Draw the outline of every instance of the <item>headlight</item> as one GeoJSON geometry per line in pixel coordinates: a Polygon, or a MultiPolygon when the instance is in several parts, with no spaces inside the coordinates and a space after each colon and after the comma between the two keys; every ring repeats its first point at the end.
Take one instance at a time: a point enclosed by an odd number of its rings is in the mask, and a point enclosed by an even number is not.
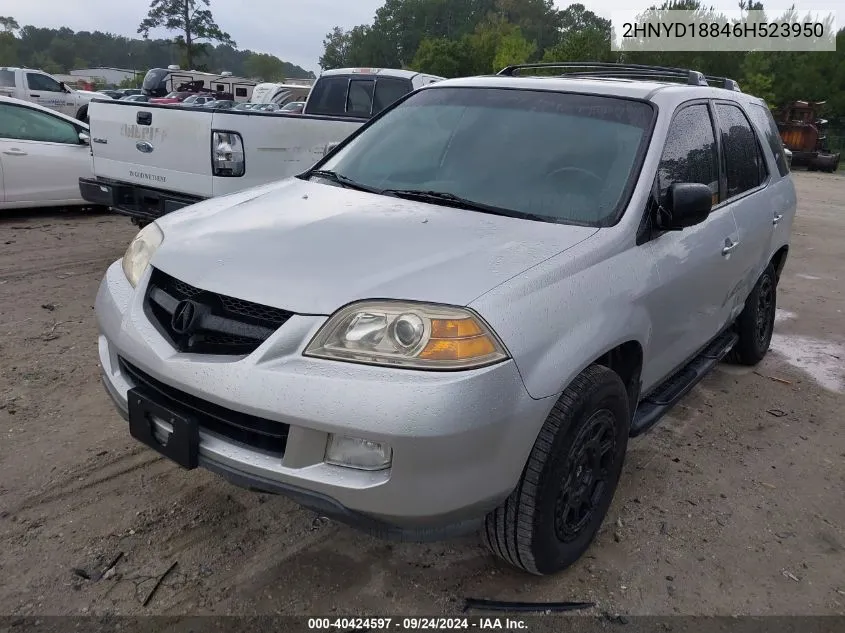
{"type": "Polygon", "coordinates": [[[505,348],[493,332],[477,315],[466,309],[429,304],[395,301],[363,301],[343,308],[328,320],[303,352],[308,356],[345,361],[420,369],[469,369],[491,364],[508,358],[505,348]]]}
{"type": "Polygon", "coordinates": [[[157,224],[151,223],[139,231],[128,247],[122,261],[123,270],[132,287],[136,287],[140,279],[147,267],[153,255],[163,241],[164,236],[157,224]]]}

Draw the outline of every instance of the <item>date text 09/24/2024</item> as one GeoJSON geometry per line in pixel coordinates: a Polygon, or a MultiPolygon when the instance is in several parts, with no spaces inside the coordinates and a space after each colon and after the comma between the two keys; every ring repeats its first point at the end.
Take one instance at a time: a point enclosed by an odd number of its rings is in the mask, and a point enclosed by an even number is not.
{"type": "Polygon", "coordinates": [[[404,630],[427,630],[436,631],[459,630],[527,630],[527,623],[520,619],[495,617],[466,618],[424,617],[389,618],[369,617],[364,617],[336,618],[308,618],[308,630],[345,631],[365,630],[370,632],[404,630]]]}

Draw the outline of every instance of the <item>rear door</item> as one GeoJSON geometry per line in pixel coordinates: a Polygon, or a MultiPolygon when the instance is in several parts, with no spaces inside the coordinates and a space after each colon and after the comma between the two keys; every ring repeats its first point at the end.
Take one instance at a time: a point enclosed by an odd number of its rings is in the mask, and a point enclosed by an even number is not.
{"type": "Polygon", "coordinates": [[[0,156],[5,194],[5,204],[10,206],[34,203],[45,205],[76,202],[81,199],[78,182],[80,177],[91,177],[91,160],[88,146],[79,140],[79,127],[59,117],[36,109],[14,104],[0,103],[0,156]]]}
{"type": "Polygon", "coordinates": [[[741,310],[747,297],[769,259],[773,230],[773,208],[766,189],[770,181],[768,168],[758,137],[745,113],[737,103],[717,101],[715,105],[721,144],[722,167],[725,177],[725,193],[723,203],[733,211],[739,230],[739,243],[733,255],[737,267],[732,317],[736,317],[741,310]]]}
{"type": "Polygon", "coordinates": [[[94,172],[96,176],[148,187],[203,197],[212,196],[211,173],[211,133],[213,112],[202,108],[166,106],[118,101],[96,101],[89,106],[91,133],[91,145],[94,157],[94,172]]]}

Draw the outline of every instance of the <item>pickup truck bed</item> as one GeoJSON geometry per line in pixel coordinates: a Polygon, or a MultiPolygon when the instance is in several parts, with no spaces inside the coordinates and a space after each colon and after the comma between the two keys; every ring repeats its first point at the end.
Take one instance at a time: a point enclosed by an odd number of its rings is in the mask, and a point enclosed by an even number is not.
{"type": "Polygon", "coordinates": [[[151,219],[206,198],[222,195],[300,173],[319,159],[331,145],[343,139],[362,124],[364,120],[315,115],[293,115],[246,111],[216,111],[199,108],[115,101],[97,101],[90,105],[90,130],[95,178],[80,180],[80,189],[87,200],[110,206],[116,211],[139,218],[151,219]],[[212,135],[214,131],[236,131],[241,137],[245,152],[245,170],[242,176],[215,176],[212,171],[212,135]]]}

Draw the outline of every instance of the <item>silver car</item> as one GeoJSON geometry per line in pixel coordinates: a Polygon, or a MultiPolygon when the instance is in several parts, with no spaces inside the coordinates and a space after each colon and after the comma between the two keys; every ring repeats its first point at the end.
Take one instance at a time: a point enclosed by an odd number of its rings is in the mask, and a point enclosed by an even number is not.
{"type": "Polygon", "coordinates": [[[730,80],[714,88],[696,71],[660,70],[661,80],[641,81],[642,69],[602,66],[594,76],[530,77],[530,67],[508,68],[500,76],[457,79],[431,84],[398,101],[298,177],[212,199],[167,215],[142,230],[104,276],[96,301],[103,382],[134,437],[188,469],[202,466],[246,487],[290,496],[305,506],[387,538],[429,540],[478,529],[494,554],[533,574],[563,570],[586,551],[605,517],[619,479],[628,439],[649,429],[723,357],[752,366],[765,356],[772,336],[778,281],[786,260],[797,199],[776,126],[763,101],[740,92],[730,80]]]}

